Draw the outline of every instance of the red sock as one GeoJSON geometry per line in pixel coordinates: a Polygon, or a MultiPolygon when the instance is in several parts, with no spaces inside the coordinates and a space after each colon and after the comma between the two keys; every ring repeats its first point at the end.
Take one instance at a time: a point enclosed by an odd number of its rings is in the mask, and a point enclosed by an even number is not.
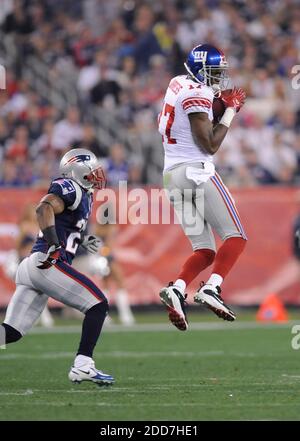
{"type": "Polygon", "coordinates": [[[215,252],[210,249],[199,249],[194,252],[187,260],[183,266],[182,270],[177,279],[183,279],[187,285],[202,271],[210,265],[211,265],[213,261],[215,256],[215,252]]]}
{"type": "Polygon", "coordinates": [[[223,245],[219,249],[217,253],[214,261],[214,265],[212,273],[218,274],[222,277],[225,278],[225,277],[231,269],[244,249],[246,244],[246,240],[240,237],[231,237],[224,241],[223,245]]]}

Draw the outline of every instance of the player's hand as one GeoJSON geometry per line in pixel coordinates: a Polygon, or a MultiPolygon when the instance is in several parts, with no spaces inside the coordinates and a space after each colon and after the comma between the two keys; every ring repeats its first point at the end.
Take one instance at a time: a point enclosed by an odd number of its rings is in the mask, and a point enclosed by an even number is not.
{"type": "Polygon", "coordinates": [[[47,253],[44,258],[43,257],[40,261],[39,259],[40,265],[37,265],[37,268],[42,269],[47,269],[49,268],[56,263],[60,256],[61,246],[51,245],[53,246],[50,246],[47,253]]]}
{"type": "Polygon", "coordinates": [[[98,238],[98,237],[91,235],[85,235],[81,244],[87,251],[93,254],[96,254],[99,250],[102,245],[103,245],[101,239],[98,238]]]}
{"type": "Polygon", "coordinates": [[[221,94],[221,98],[226,108],[229,107],[234,108],[236,112],[238,112],[244,104],[246,99],[246,95],[243,89],[239,88],[233,88],[230,94],[226,93],[226,91],[222,91],[221,94]]]}

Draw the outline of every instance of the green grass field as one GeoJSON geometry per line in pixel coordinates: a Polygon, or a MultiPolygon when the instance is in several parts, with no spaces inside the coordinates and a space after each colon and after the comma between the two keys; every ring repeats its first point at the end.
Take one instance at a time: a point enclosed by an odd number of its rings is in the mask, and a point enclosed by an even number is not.
{"type": "Polygon", "coordinates": [[[93,384],[72,385],[66,376],[79,340],[79,327],[56,328],[53,333],[37,328],[23,340],[0,351],[0,420],[96,420],[100,421],[125,420],[187,420],[300,420],[300,350],[293,350],[291,346],[291,324],[280,326],[258,326],[253,322],[238,321],[232,324],[213,319],[206,322],[206,314],[200,323],[192,322],[190,331],[182,333],[165,323],[145,323],[128,330],[116,326],[106,327],[95,355],[97,367],[115,376],[117,382],[111,387],[101,388],[93,384]]]}

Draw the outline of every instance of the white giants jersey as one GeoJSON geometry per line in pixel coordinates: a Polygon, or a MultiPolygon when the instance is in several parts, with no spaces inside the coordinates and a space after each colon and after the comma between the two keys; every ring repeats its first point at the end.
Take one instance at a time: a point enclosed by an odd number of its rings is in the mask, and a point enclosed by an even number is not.
{"type": "Polygon", "coordinates": [[[192,134],[188,114],[198,112],[207,113],[210,120],[213,120],[212,104],[214,97],[213,88],[194,82],[185,75],[180,75],[171,80],[165,95],[163,108],[159,116],[159,131],[163,138],[163,143],[165,154],[165,158],[164,171],[178,164],[186,162],[205,161],[212,161],[212,156],[205,152],[206,151],[194,143],[192,134]]]}

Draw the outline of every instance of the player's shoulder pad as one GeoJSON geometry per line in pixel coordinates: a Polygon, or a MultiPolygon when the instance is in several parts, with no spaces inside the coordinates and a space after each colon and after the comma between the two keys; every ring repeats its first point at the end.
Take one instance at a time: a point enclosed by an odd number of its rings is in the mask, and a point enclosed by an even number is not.
{"type": "Polygon", "coordinates": [[[189,79],[185,79],[185,86],[181,92],[180,99],[183,110],[187,113],[195,112],[200,111],[209,112],[212,107],[213,100],[214,96],[213,90],[205,85],[199,84],[189,79]]]}
{"type": "Polygon", "coordinates": [[[76,209],[79,205],[81,201],[82,197],[82,189],[74,180],[65,178],[59,178],[52,181],[50,188],[50,191],[54,187],[59,188],[59,194],[66,203],[67,201],[67,208],[72,211],[76,209]]]}
{"type": "Polygon", "coordinates": [[[212,102],[214,98],[214,94],[213,89],[203,84],[200,84],[190,79],[186,78],[183,82],[184,86],[180,94],[182,100],[186,99],[187,98],[192,98],[196,97],[207,99],[212,102]]]}
{"type": "Polygon", "coordinates": [[[60,178],[56,179],[51,182],[51,186],[54,185],[58,185],[61,189],[63,195],[67,195],[68,194],[76,191],[74,184],[74,181],[66,178],[60,178]]]}

